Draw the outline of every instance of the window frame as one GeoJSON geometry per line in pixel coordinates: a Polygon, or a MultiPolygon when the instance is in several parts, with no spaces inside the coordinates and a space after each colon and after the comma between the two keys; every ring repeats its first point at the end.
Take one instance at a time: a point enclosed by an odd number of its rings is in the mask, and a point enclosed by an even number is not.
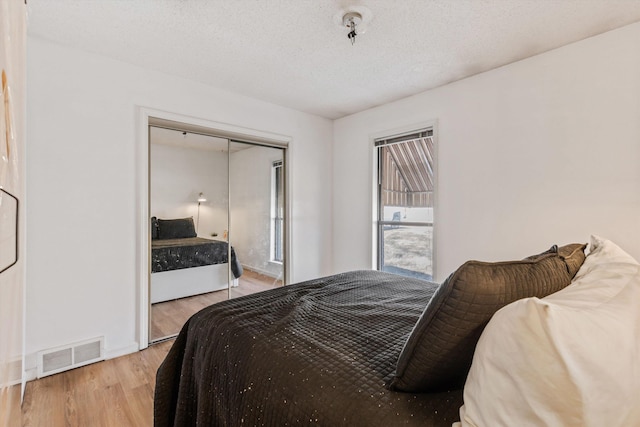
{"type": "Polygon", "coordinates": [[[384,212],[382,180],[382,147],[405,142],[415,139],[425,137],[432,137],[433,149],[432,168],[433,190],[433,200],[432,204],[433,218],[432,222],[422,221],[402,221],[403,226],[433,227],[432,233],[431,272],[432,280],[436,280],[436,252],[437,194],[437,148],[436,121],[426,124],[408,127],[402,130],[384,132],[373,138],[373,160],[374,182],[373,218],[374,222],[373,255],[372,260],[377,270],[383,271],[384,263],[384,226],[398,226],[397,221],[384,219],[384,212]]]}
{"type": "Polygon", "coordinates": [[[284,198],[284,160],[277,160],[272,162],[271,171],[271,216],[270,220],[271,224],[270,237],[270,262],[282,264],[284,260],[284,217],[285,213],[284,198]],[[279,206],[279,201],[282,201],[282,206],[279,206]]]}

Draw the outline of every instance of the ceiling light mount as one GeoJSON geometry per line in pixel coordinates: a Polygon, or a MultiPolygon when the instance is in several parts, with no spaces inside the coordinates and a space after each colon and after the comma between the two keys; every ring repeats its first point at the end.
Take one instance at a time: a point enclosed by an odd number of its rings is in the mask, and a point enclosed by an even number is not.
{"type": "Polygon", "coordinates": [[[357,34],[356,30],[358,25],[362,23],[362,15],[357,12],[347,12],[343,17],[342,21],[344,26],[350,29],[350,31],[347,36],[350,40],[352,45],[354,45],[357,34]]]}
{"type": "Polygon", "coordinates": [[[336,24],[343,28],[347,27],[348,31],[347,36],[351,43],[353,45],[357,36],[365,33],[368,24],[371,20],[372,16],[371,12],[368,8],[361,6],[354,6],[346,9],[342,9],[333,17],[336,24]]]}

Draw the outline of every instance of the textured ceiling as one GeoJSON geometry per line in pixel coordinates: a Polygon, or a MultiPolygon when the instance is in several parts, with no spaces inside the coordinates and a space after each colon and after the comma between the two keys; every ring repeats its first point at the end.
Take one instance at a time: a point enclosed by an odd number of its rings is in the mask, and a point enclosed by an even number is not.
{"type": "Polygon", "coordinates": [[[503,65],[640,20],[640,0],[251,0],[28,0],[28,34],[137,65],[194,80],[273,103],[333,119],[398,99],[503,65]],[[358,36],[354,47],[348,42],[347,30],[336,25],[336,14],[353,5],[367,7],[373,14],[366,33],[358,36]]]}

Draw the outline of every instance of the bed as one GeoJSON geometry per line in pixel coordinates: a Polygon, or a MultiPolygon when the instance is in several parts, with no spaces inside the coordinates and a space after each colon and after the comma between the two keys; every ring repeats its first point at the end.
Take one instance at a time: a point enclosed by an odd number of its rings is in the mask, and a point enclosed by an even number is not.
{"type": "Polygon", "coordinates": [[[165,220],[152,217],[151,266],[151,302],[155,303],[225,289],[229,286],[229,268],[232,276],[231,286],[238,286],[238,278],[242,275],[243,269],[236,256],[234,248],[229,246],[227,242],[197,237],[192,218],[188,218],[165,220]],[[231,252],[231,262],[227,263],[231,252]]]}
{"type": "Polygon", "coordinates": [[[357,271],[288,286],[223,302],[201,311],[187,321],[158,373],[155,404],[155,426],[186,425],[232,426],[285,425],[274,420],[289,420],[289,424],[308,424],[358,426],[424,425],[424,420],[444,419],[451,425],[462,402],[462,390],[439,393],[437,397],[391,392],[384,387],[393,372],[398,353],[423,309],[437,288],[436,284],[375,271],[357,271]]]}
{"type": "MultiPolygon", "coordinates": [[[[348,426],[477,426],[524,425],[517,412],[531,416],[523,407],[529,406],[543,420],[562,403],[568,388],[557,390],[552,386],[558,372],[568,365],[567,360],[586,361],[584,348],[597,345],[581,334],[580,355],[565,351],[566,360],[544,359],[537,365],[527,358],[547,348],[557,348],[557,343],[544,343],[545,333],[529,347],[522,347],[522,328],[508,331],[512,319],[502,319],[497,334],[491,317],[524,301],[541,301],[567,292],[576,300],[585,301],[583,284],[594,270],[610,268],[597,254],[607,245],[595,243],[586,263],[583,244],[559,246],[519,261],[489,263],[468,260],[441,284],[374,271],[357,271],[321,278],[219,303],[200,311],[187,321],[158,371],[155,391],[154,418],[155,426],[274,426],[299,425],[348,426]],[[521,381],[547,386],[523,397],[521,381]],[[498,342],[507,351],[497,354],[492,350],[498,342]],[[520,371],[511,370],[511,359],[520,371]]],[[[531,423],[527,425],[639,425],[640,418],[620,410],[623,401],[614,406],[625,424],[601,416],[596,424],[575,417],[568,419],[559,414],[557,423],[531,423]]],[[[640,351],[635,325],[628,334],[598,333],[598,340],[613,339],[612,347],[621,346],[633,355],[640,351]]],[[[611,380],[616,387],[626,380],[631,385],[620,390],[621,397],[639,400],[640,386],[626,368],[611,380]]],[[[620,272],[611,273],[619,283],[640,286],[640,265],[630,260],[630,267],[623,271],[634,280],[622,280],[620,272]]],[[[608,283],[596,285],[596,299],[614,292],[608,283]]],[[[575,323],[568,322],[566,334],[577,330],[575,323]]],[[[600,372],[598,366],[587,366],[585,372],[600,372]]],[[[566,327],[561,323],[551,327],[556,333],[566,327]]],[[[580,390],[575,396],[590,396],[580,390]]],[[[574,398],[566,406],[576,407],[574,398]]]]}

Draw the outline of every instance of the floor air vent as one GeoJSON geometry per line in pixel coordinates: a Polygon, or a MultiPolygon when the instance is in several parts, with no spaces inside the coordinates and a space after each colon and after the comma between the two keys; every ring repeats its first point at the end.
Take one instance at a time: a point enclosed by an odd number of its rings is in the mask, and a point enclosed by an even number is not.
{"type": "Polygon", "coordinates": [[[45,350],[38,353],[38,378],[44,377],[50,375],[92,363],[99,361],[104,360],[104,337],[101,337],[84,341],[53,349],[45,350]]]}

